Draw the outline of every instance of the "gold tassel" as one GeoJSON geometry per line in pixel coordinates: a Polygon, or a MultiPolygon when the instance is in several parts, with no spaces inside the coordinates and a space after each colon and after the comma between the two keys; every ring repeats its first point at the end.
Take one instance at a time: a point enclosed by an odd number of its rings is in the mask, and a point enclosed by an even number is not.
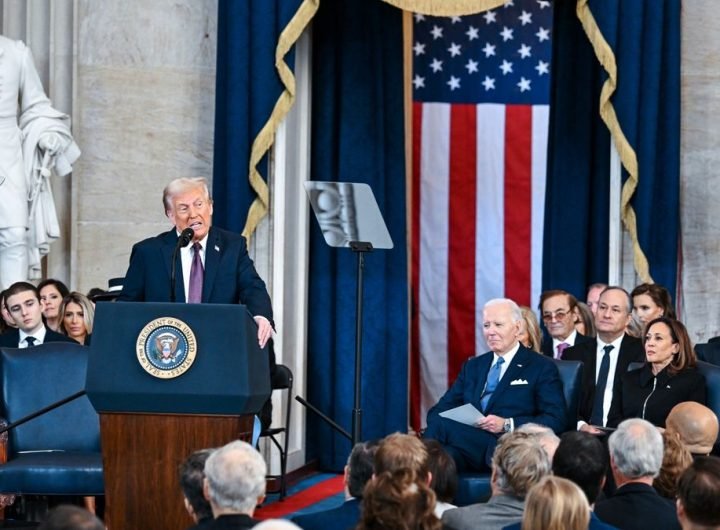
{"type": "Polygon", "coordinates": [[[506,0],[383,0],[394,6],[404,10],[431,16],[459,16],[480,13],[497,7],[505,4],[506,0]]]}

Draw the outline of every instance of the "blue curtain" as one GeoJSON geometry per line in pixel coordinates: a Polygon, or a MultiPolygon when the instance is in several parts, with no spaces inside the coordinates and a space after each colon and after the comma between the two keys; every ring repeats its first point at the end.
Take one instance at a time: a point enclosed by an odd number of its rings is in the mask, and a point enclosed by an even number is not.
{"type": "MultiPolygon", "coordinates": [[[[313,23],[312,180],[364,182],[372,188],[394,243],[393,250],[377,250],[368,254],[365,261],[364,317],[362,384],[363,440],[407,429],[408,311],[403,103],[402,12],[380,1],[346,0],[342,2],[322,2],[313,23]]],[[[312,220],[310,244],[308,359],[307,398],[350,432],[353,401],[355,320],[356,256],[348,249],[329,248],[325,243],[316,221],[312,220]]],[[[323,469],[343,469],[351,443],[333,431],[313,414],[308,412],[307,459],[318,458],[323,469]]]]}

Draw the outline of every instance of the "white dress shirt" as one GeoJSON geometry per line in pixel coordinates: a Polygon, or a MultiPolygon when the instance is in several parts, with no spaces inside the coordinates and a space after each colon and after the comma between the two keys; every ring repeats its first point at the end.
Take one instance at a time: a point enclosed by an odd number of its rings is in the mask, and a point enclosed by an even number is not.
{"type": "Polygon", "coordinates": [[[44,341],[46,334],[46,328],[44,324],[41,324],[37,329],[29,333],[27,333],[20,329],[19,332],[19,342],[18,346],[20,349],[30,347],[26,340],[27,337],[31,336],[35,338],[34,346],[36,346],[44,343],[44,341]]]}

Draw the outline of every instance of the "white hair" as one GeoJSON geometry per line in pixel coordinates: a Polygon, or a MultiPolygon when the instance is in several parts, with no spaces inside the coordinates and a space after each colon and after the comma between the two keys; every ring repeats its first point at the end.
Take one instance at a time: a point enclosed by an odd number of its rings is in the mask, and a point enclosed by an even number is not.
{"type": "Polygon", "coordinates": [[[522,321],[522,313],[520,308],[517,303],[510,299],[506,298],[497,298],[489,300],[484,304],[484,310],[491,306],[500,305],[508,305],[510,309],[511,313],[511,317],[514,322],[522,321]]]}
{"type": "Polygon", "coordinates": [[[281,519],[269,519],[260,523],[253,527],[253,530],[301,530],[301,528],[292,522],[287,520],[281,519]]]}
{"type": "Polygon", "coordinates": [[[267,467],[265,462],[259,452],[248,443],[241,441],[234,441],[213,452],[206,461],[204,470],[208,485],[208,492],[211,503],[220,508],[228,509],[240,513],[250,513],[255,507],[259,498],[265,494],[267,467]]]}
{"type": "Polygon", "coordinates": [[[210,194],[208,186],[208,180],[204,177],[181,177],[173,180],[163,189],[163,205],[166,213],[172,210],[172,198],[178,195],[193,189],[201,188],[206,199],[210,200],[210,194]]]}
{"type": "Polygon", "coordinates": [[[635,479],[643,477],[656,477],[659,473],[662,464],[664,448],[662,437],[657,428],[648,421],[638,418],[624,420],[610,436],[608,442],[610,455],[615,466],[621,474],[630,479],[635,479]]]}

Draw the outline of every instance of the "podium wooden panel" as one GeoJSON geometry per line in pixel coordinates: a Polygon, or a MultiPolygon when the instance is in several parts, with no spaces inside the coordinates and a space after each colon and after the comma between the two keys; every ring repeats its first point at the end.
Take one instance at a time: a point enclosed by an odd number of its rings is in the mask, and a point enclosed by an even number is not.
{"type": "Polygon", "coordinates": [[[234,416],[101,413],[100,418],[106,491],[105,522],[109,530],[147,529],[160,530],[176,530],[190,527],[193,523],[184,507],[178,474],[178,467],[192,452],[200,449],[218,447],[237,439],[251,441],[253,422],[252,415],[234,416]]]}

